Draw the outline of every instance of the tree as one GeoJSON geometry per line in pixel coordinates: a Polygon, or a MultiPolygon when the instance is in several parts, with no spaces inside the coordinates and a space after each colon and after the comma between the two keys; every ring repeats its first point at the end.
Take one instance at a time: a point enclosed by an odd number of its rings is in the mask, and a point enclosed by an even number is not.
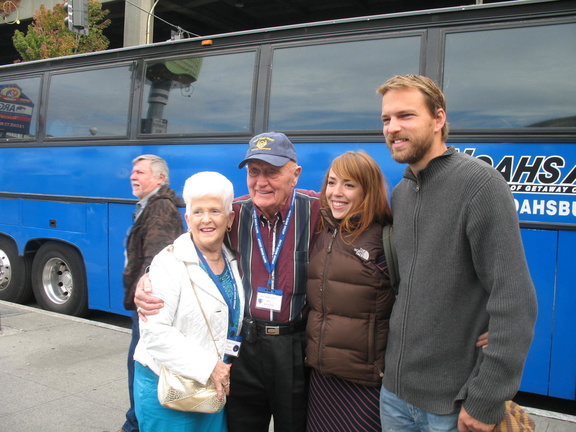
{"type": "Polygon", "coordinates": [[[28,27],[27,33],[16,30],[13,37],[14,46],[24,61],[43,59],[75,54],[105,50],[109,44],[108,38],[103,34],[103,30],[110,25],[110,20],[105,18],[110,10],[103,10],[100,2],[96,0],[88,0],[89,35],[82,35],[68,29],[64,21],[67,12],[62,4],[56,4],[52,10],[47,9],[43,4],[35,12],[32,23],[28,27]]]}

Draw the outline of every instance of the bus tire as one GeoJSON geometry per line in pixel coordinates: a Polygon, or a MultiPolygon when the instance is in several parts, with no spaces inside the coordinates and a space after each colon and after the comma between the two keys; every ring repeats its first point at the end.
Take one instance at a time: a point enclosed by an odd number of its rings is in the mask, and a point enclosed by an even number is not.
{"type": "Polygon", "coordinates": [[[46,243],[40,247],[33,261],[32,268],[32,286],[37,303],[44,309],[59,313],[76,316],[85,316],[88,310],[86,274],[82,257],[76,249],[64,244],[52,241],[46,243]]]}
{"type": "Polygon", "coordinates": [[[24,256],[20,256],[14,242],[7,238],[0,236],[0,300],[22,304],[28,302],[32,297],[32,290],[30,282],[30,267],[29,262],[24,256]]]}

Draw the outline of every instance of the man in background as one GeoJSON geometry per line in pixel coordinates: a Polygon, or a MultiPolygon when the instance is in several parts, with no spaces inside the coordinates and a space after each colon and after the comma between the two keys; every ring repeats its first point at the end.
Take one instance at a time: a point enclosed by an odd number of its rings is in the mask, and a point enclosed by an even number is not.
{"type": "Polygon", "coordinates": [[[133,195],[139,199],[133,218],[133,224],[130,229],[126,241],[126,261],[123,275],[124,295],[124,307],[132,312],[133,327],[127,362],[128,368],[130,407],[126,414],[126,421],[119,432],[134,432],[139,430],[134,411],[133,382],[134,376],[134,351],[139,339],[139,320],[134,303],[134,294],[138,280],[145,272],[155,255],[172,242],[184,231],[182,220],[178,207],[185,205],[182,201],[169,186],[169,170],[166,162],[160,157],[150,154],[138,156],[132,161],[133,167],[130,179],[133,195]]]}

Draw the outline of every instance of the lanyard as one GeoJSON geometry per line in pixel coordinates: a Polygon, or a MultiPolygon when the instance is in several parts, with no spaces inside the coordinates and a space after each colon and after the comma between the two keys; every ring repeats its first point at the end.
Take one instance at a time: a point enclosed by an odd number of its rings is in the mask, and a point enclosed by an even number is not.
{"type": "Polygon", "coordinates": [[[290,222],[292,217],[295,204],[295,191],[293,191],[290,207],[282,228],[280,235],[272,256],[272,260],[270,261],[267,254],[262,237],[257,213],[254,207],[253,212],[253,217],[255,230],[255,234],[262,259],[265,267],[269,275],[267,288],[272,289],[272,280],[273,272],[278,260],[279,255],[283,245],[290,222]]]}
{"type": "MultiPolygon", "coordinates": [[[[222,250],[222,255],[229,273],[233,287],[232,300],[228,295],[220,279],[216,276],[207,263],[202,253],[196,248],[197,253],[206,271],[218,289],[225,301],[229,309],[230,322],[235,324],[238,320],[236,314],[238,298],[238,292],[234,275],[224,252],[222,250]]],[[[230,334],[236,335],[236,325],[232,325],[230,329],[230,334]]]]}

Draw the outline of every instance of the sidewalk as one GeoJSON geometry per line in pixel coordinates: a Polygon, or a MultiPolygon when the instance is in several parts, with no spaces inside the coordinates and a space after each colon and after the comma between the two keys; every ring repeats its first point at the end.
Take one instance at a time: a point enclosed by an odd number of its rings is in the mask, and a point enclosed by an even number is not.
{"type": "Polygon", "coordinates": [[[0,432],[88,432],[117,431],[124,423],[128,400],[126,359],[130,338],[130,330],[0,301],[0,417],[0,432]]]}
{"type": "Polygon", "coordinates": [[[576,416],[569,415],[536,409],[534,408],[524,407],[524,410],[534,419],[536,426],[536,432],[576,432],[576,416]]]}
{"type": "MultiPolygon", "coordinates": [[[[0,432],[89,432],[116,431],[122,426],[128,404],[126,358],[130,337],[130,330],[115,326],[57,314],[11,303],[0,301],[0,432]]],[[[526,408],[536,422],[536,432],[576,432],[576,417],[552,412],[526,408]]]]}

